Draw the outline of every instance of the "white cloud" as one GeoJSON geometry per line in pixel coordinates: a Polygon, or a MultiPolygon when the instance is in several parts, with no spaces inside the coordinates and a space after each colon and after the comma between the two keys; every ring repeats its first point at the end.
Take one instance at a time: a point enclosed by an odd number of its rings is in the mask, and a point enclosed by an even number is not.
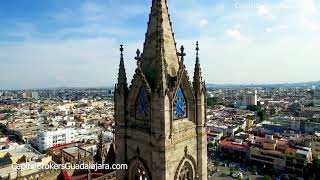
{"type": "Polygon", "coordinates": [[[299,0],[298,6],[300,7],[302,12],[305,14],[310,15],[314,15],[316,12],[316,5],[314,0],[299,0]]]}
{"type": "Polygon", "coordinates": [[[208,24],[208,20],[206,19],[201,19],[200,23],[199,23],[201,28],[203,28],[207,26],[208,24]]]}
{"type": "Polygon", "coordinates": [[[320,31],[320,23],[317,23],[308,19],[304,18],[303,20],[303,24],[311,30],[314,31],[320,31]]]}
{"type": "MultiPolygon", "coordinates": [[[[50,87],[63,86],[73,87],[92,86],[108,86],[114,84],[116,80],[119,62],[119,43],[111,39],[105,38],[86,38],[88,39],[60,40],[54,40],[44,41],[32,40],[25,42],[13,43],[5,44],[7,43],[0,44],[0,62],[1,66],[0,77],[0,81],[4,81],[10,77],[10,82],[16,84],[12,88],[27,88],[34,87],[38,88],[50,86],[50,87]],[[7,58],[11,61],[6,62],[7,58]],[[20,52],[18,53],[11,53],[13,52],[20,52]]],[[[125,52],[126,66],[128,73],[128,81],[131,77],[136,63],[132,60],[134,56],[136,48],[143,46],[139,41],[139,47],[137,43],[127,41],[125,45],[125,52]]],[[[5,88],[0,82],[0,89],[5,88]]]]}
{"type": "Polygon", "coordinates": [[[290,12],[296,14],[297,14],[300,16],[311,16],[315,14],[318,10],[316,5],[315,0],[282,0],[277,7],[278,7],[279,10],[283,12],[290,12]]]}
{"type": "Polygon", "coordinates": [[[260,15],[267,15],[271,12],[270,11],[265,5],[259,5],[257,8],[257,13],[260,15]]]}
{"type": "Polygon", "coordinates": [[[227,36],[231,38],[239,41],[250,42],[252,41],[252,38],[243,34],[237,29],[227,29],[225,33],[227,36]]]}
{"type": "Polygon", "coordinates": [[[265,29],[265,32],[269,33],[278,31],[283,30],[289,29],[288,28],[288,26],[286,25],[277,25],[275,26],[269,27],[265,29]]]}
{"type": "Polygon", "coordinates": [[[194,64],[195,55],[194,50],[194,44],[196,40],[199,40],[200,46],[200,60],[203,71],[204,81],[212,83],[275,83],[298,82],[319,80],[320,74],[318,68],[320,65],[320,53],[315,53],[317,50],[317,45],[320,40],[320,38],[316,38],[305,43],[298,39],[281,38],[263,43],[254,40],[252,43],[243,43],[240,41],[220,41],[214,38],[203,37],[201,38],[193,39],[182,41],[184,42],[187,54],[186,61],[189,75],[192,75],[194,64]]]}
{"type": "Polygon", "coordinates": [[[274,13],[272,12],[270,7],[266,5],[261,5],[257,6],[257,13],[258,15],[266,18],[270,20],[272,20],[276,18],[274,13]]]}

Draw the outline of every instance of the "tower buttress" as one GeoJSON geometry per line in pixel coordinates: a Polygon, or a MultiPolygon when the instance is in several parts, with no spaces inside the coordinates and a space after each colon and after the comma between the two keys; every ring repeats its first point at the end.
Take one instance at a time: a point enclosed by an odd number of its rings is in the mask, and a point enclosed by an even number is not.
{"type": "MultiPolygon", "coordinates": [[[[118,81],[116,85],[115,84],[114,97],[114,111],[115,125],[116,123],[115,130],[115,134],[114,134],[116,141],[115,140],[116,158],[116,162],[120,164],[126,164],[127,162],[127,157],[126,153],[127,149],[127,131],[126,126],[127,128],[126,114],[127,110],[126,109],[126,102],[128,94],[128,90],[126,74],[124,62],[123,53],[124,50],[123,45],[120,45],[120,61],[118,77],[118,81]]],[[[119,178],[120,179],[125,179],[125,170],[118,170],[122,172],[120,173],[119,178]]]]}
{"type": "Polygon", "coordinates": [[[115,84],[114,97],[114,101],[115,113],[116,123],[122,126],[126,125],[125,124],[125,103],[128,92],[128,90],[126,74],[124,62],[123,53],[124,50],[123,45],[120,45],[120,60],[118,76],[118,81],[116,85],[115,84]]]}
{"type": "Polygon", "coordinates": [[[127,85],[127,81],[125,67],[124,63],[123,52],[124,50],[123,45],[120,45],[120,60],[118,76],[117,90],[119,91],[123,91],[121,92],[124,93],[128,90],[127,85]]]}
{"type": "Polygon", "coordinates": [[[199,95],[202,93],[203,93],[204,83],[202,81],[202,74],[200,65],[199,50],[200,50],[198,40],[196,43],[196,60],[195,64],[194,73],[193,82],[194,92],[199,95]]]}
{"type": "MultiPolygon", "coordinates": [[[[202,81],[202,77],[200,64],[199,53],[199,44],[197,40],[196,45],[196,61],[195,65],[193,81],[193,85],[196,101],[196,122],[197,126],[196,130],[197,138],[197,160],[199,164],[206,164],[207,160],[207,151],[202,150],[207,148],[207,141],[206,120],[206,92],[205,85],[202,81]]],[[[199,177],[206,177],[207,173],[207,168],[203,166],[199,166],[198,173],[199,177]]]]}

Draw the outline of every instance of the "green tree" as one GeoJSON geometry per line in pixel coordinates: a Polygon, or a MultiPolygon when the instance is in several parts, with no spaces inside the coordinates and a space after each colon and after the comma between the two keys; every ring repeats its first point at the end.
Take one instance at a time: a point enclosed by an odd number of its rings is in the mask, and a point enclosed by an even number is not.
{"type": "Polygon", "coordinates": [[[45,110],[44,106],[40,106],[42,107],[39,107],[38,112],[41,113],[45,110]]]}
{"type": "Polygon", "coordinates": [[[222,173],[221,172],[220,177],[226,177],[228,175],[226,173],[222,173]]]}
{"type": "Polygon", "coordinates": [[[0,114],[13,113],[14,111],[10,109],[2,109],[4,110],[0,110],[0,114]]]}
{"type": "Polygon", "coordinates": [[[219,164],[219,162],[218,161],[214,161],[214,166],[218,166],[219,164]]]}
{"type": "Polygon", "coordinates": [[[208,97],[207,100],[207,106],[212,106],[210,107],[217,105],[225,105],[220,98],[216,97],[208,97]]]}
{"type": "Polygon", "coordinates": [[[320,159],[315,159],[313,162],[312,173],[314,174],[316,179],[319,178],[320,180],[320,174],[318,173],[320,170],[320,159]]]}
{"type": "Polygon", "coordinates": [[[268,111],[270,111],[270,115],[272,116],[276,114],[276,109],[274,108],[272,108],[268,111]]]}
{"type": "Polygon", "coordinates": [[[267,114],[266,110],[262,109],[257,112],[259,113],[257,113],[260,119],[260,121],[263,121],[268,119],[269,117],[268,112],[267,114]]]}
{"type": "Polygon", "coordinates": [[[5,114],[4,119],[6,120],[10,118],[12,116],[9,114],[5,114]]]}
{"type": "Polygon", "coordinates": [[[313,97],[315,94],[316,93],[312,90],[311,90],[306,93],[311,94],[309,95],[313,97]]]}
{"type": "Polygon", "coordinates": [[[259,109],[259,107],[255,105],[249,105],[248,107],[247,105],[247,110],[254,111],[258,111],[259,109]]]}
{"type": "Polygon", "coordinates": [[[262,179],[267,180],[271,180],[273,179],[269,176],[264,176],[264,178],[262,179]]]}
{"type": "Polygon", "coordinates": [[[208,149],[210,149],[214,147],[214,144],[211,142],[209,142],[207,146],[208,146],[208,149]]]}
{"type": "Polygon", "coordinates": [[[229,169],[232,174],[236,169],[234,167],[230,167],[230,169],[229,169]]]}

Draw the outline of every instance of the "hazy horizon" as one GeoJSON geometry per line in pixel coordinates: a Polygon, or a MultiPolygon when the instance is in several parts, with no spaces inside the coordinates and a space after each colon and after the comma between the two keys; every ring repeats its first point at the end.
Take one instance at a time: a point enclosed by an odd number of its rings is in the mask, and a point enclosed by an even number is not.
{"type": "MultiPolygon", "coordinates": [[[[82,88],[87,89],[102,88],[113,89],[116,83],[115,81],[115,84],[111,85],[92,86],[78,86],[80,87],[72,86],[54,86],[42,87],[24,88],[15,88],[1,89],[0,87],[0,91],[13,90],[32,90],[49,89],[61,89],[65,88],[70,89],[74,88],[77,89],[79,88],[80,89],[82,88]]],[[[289,84],[287,85],[294,84],[298,84],[311,83],[315,82],[318,84],[320,83],[320,79],[319,81],[312,81],[296,82],[292,82],[274,83],[263,83],[261,84],[257,83],[253,84],[247,83],[231,83],[233,84],[227,83],[214,83],[206,82],[206,85],[210,85],[225,86],[231,85],[232,86],[259,86],[278,85],[284,85],[289,84]]]]}
{"type": "MultiPolygon", "coordinates": [[[[112,87],[116,83],[119,60],[119,45],[123,44],[125,49],[124,54],[128,81],[130,85],[136,64],[134,60],[136,48],[142,49],[151,4],[151,0],[122,0],[118,1],[106,0],[73,0],[60,2],[55,0],[39,1],[32,0],[28,1],[3,1],[0,7],[0,89],[29,89],[67,87],[112,87]]],[[[184,45],[187,53],[185,62],[190,78],[193,74],[195,55],[195,42],[200,41],[200,58],[204,79],[208,84],[274,84],[319,81],[320,54],[317,47],[320,40],[320,2],[313,0],[271,0],[267,2],[260,0],[235,0],[231,1],[217,0],[176,0],[168,2],[173,28],[178,46],[184,45]]]]}

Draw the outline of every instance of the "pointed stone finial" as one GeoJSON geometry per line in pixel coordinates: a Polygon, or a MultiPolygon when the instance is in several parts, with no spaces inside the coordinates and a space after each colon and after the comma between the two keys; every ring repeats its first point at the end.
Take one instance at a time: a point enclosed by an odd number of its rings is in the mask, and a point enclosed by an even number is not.
{"type": "Polygon", "coordinates": [[[141,57],[140,56],[141,53],[139,49],[137,49],[136,54],[136,56],[137,54],[136,59],[141,57]]]}
{"type": "Polygon", "coordinates": [[[120,48],[121,56],[123,56],[123,53],[124,49],[122,44],[121,43],[120,48]]]}
{"type": "Polygon", "coordinates": [[[196,52],[196,58],[199,59],[199,50],[200,50],[199,46],[199,42],[197,40],[196,45],[196,50],[195,48],[196,52]]]}
{"type": "Polygon", "coordinates": [[[137,49],[136,54],[135,60],[137,60],[137,64],[139,68],[141,65],[142,58],[141,57],[141,53],[139,49],[137,49]]]}
{"type": "Polygon", "coordinates": [[[200,65],[199,54],[199,50],[200,50],[199,46],[199,42],[197,40],[196,45],[196,49],[195,47],[196,53],[196,68],[199,69],[200,69],[200,65]]]}
{"type": "Polygon", "coordinates": [[[120,62],[119,66],[118,79],[118,87],[124,87],[126,90],[127,86],[127,81],[125,69],[124,60],[123,53],[124,49],[122,43],[120,46],[120,62]]]}
{"type": "Polygon", "coordinates": [[[199,56],[199,50],[200,50],[199,46],[199,42],[197,40],[196,45],[196,49],[195,47],[196,53],[196,59],[194,71],[193,84],[195,92],[200,92],[200,90],[202,87],[202,79],[200,63],[199,56]]]}
{"type": "Polygon", "coordinates": [[[183,44],[180,49],[180,52],[176,53],[179,54],[177,55],[181,57],[181,61],[183,64],[184,58],[185,55],[186,57],[186,53],[183,51],[185,50],[183,44]]]}

